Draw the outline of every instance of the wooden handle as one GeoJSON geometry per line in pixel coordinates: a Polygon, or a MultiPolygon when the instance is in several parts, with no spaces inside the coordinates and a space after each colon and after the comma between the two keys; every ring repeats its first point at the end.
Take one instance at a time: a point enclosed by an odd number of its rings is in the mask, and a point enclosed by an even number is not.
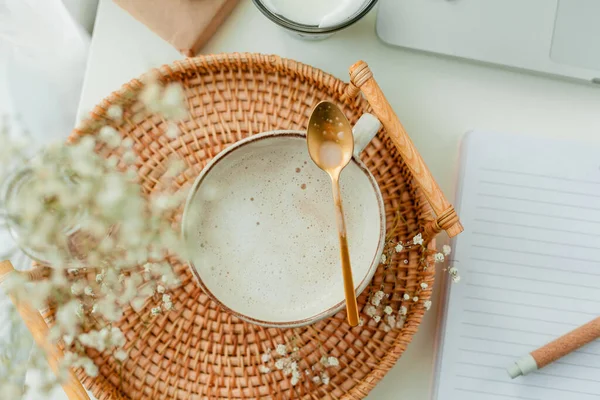
{"type": "Polygon", "coordinates": [[[453,207],[446,199],[395,113],[374,78],[367,64],[362,60],[350,67],[350,78],[351,82],[349,96],[357,92],[355,88],[359,88],[371,106],[374,113],[379,119],[421,188],[438,218],[435,225],[446,231],[451,238],[462,232],[463,228],[453,207]]]}
{"type": "MultiPolygon", "coordinates": [[[[53,345],[48,341],[49,333],[49,329],[40,313],[28,304],[15,298],[12,294],[8,293],[9,298],[10,298],[33,337],[36,344],[44,350],[50,367],[53,371],[58,376],[60,361],[63,357],[63,353],[57,346],[53,345]]],[[[85,389],[70,368],[68,378],[61,384],[69,400],[89,400],[90,398],[85,389]]],[[[0,282],[3,282],[11,273],[18,273],[14,269],[10,261],[0,261],[0,282]]]]}
{"type": "Polygon", "coordinates": [[[347,313],[347,319],[350,326],[354,327],[358,325],[359,321],[358,309],[355,289],[349,253],[345,223],[339,183],[339,176],[332,178],[332,185],[335,209],[340,246],[340,253],[345,297],[347,313]]]}

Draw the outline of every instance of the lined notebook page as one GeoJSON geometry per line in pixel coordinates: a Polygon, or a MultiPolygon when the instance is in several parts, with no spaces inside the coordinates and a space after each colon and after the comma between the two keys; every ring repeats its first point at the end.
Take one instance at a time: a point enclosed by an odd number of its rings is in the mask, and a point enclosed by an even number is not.
{"type": "Polygon", "coordinates": [[[447,310],[441,326],[436,379],[433,398],[440,400],[583,400],[600,399],[600,341],[595,341],[538,372],[512,380],[507,376],[506,367],[529,352],[600,315],[600,144],[594,145],[518,136],[472,132],[463,140],[461,184],[457,199],[458,209],[466,230],[455,242],[453,258],[462,278],[459,284],[452,284],[448,293],[447,310]]]}

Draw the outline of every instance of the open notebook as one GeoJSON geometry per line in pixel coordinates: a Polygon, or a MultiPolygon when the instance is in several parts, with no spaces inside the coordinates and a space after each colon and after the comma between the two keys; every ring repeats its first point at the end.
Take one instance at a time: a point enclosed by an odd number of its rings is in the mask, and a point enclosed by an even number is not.
{"type": "Polygon", "coordinates": [[[511,380],[505,369],[520,357],[561,335],[600,315],[600,146],[546,139],[479,132],[471,132],[463,140],[460,184],[457,200],[459,213],[466,229],[455,242],[453,259],[461,274],[461,283],[450,285],[440,330],[433,399],[442,400],[585,400],[600,399],[600,341],[595,341],[536,373],[511,380]]]}

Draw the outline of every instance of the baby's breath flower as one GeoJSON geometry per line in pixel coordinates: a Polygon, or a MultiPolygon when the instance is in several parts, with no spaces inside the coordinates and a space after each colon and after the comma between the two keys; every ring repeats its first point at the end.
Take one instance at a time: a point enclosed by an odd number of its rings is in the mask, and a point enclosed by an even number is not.
{"type": "Polygon", "coordinates": [[[416,245],[422,245],[423,243],[423,241],[422,234],[420,233],[415,236],[414,236],[413,240],[413,244],[416,245]]]}
{"type": "Polygon", "coordinates": [[[329,357],[328,358],[328,362],[329,366],[331,366],[335,367],[339,366],[339,360],[335,357],[331,356],[329,357]]]}
{"type": "Polygon", "coordinates": [[[407,293],[406,292],[403,296],[404,301],[405,300],[409,300],[410,299],[410,295],[407,293]]]}
{"type": "Polygon", "coordinates": [[[422,289],[426,289],[428,288],[428,284],[426,282],[422,282],[420,285],[420,286],[422,289]]]}
{"type": "Polygon", "coordinates": [[[123,110],[120,106],[115,104],[116,105],[111,105],[107,110],[107,116],[112,119],[116,121],[120,120],[122,118],[123,114],[123,110]]]}
{"type": "Polygon", "coordinates": [[[323,372],[321,375],[321,380],[324,385],[328,385],[330,381],[330,378],[326,372],[323,372]]]}
{"type": "Polygon", "coordinates": [[[120,136],[117,130],[110,126],[105,126],[100,129],[98,136],[99,135],[100,140],[107,144],[110,147],[115,148],[119,146],[121,142],[120,136]]]}
{"type": "Polygon", "coordinates": [[[361,327],[364,325],[364,320],[363,318],[359,318],[359,321],[358,326],[361,327]]]}
{"type": "Polygon", "coordinates": [[[385,294],[382,290],[375,292],[372,299],[371,300],[371,304],[375,306],[379,306],[381,301],[385,296],[385,294]]]}
{"type": "Polygon", "coordinates": [[[104,277],[104,275],[102,274],[97,274],[95,279],[97,283],[101,283],[104,277]]]}
{"type": "Polygon", "coordinates": [[[171,302],[171,296],[166,294],[165,293],[162,297],[162,301],[166,303],[169,302],[171,302]]]}
{"type": "Polygon", "coordinates": [[[93,296],[94,295],[93,290],[91,286],[86,286],[88,287],[85,287],[84,291],[85,295],[89,296],[93,296]]]}
{"type": "Polygon", "coordinates": [[[124,350],[120,349],[116,351],[114,355],[115,359],[122,362],[126,360],[128,356],[127,354],[124,350]]]}
{"type": "Polygon", "coordinates": [[[389,315],[393,312],[392,307],[388,305],[384,309],[384,313],[388,315],[389,315]]]}
{"type": "Polygon", "coordinates": [[[452,275],[456,275],[458,272],[457,268],[453,267],[449,268],[448,272],[452,275]]]}
{"type": "Polygon", "coordinates": [[[405,316],[407,313],[407,307],[403,306],[401,306],[399,312],[400,315],[405,316]]]}
{"type": "Polygon", "coordinates": [[[452,278],[452,279],[454,283],[458,283],[461,279],[462,278],[458,275],[454,275],[452,278]]]}
{"type": "Polygon", "coordinates": [[[275,362],[275,367],[279,370],[283,370],[285,365],[284,360],[285,359],[280,359],[275,362]]]}
{"type": "Polygon", "coordinates": [[[396,317],[392,315],[390,315],[386,317],[386,321],[388,325],[392,328],[394,328],[396,324],[396,317]]]}
{"type": "Polygon", "coordinates": [[[271,356],[270,353],[264,353],[263,355],[262,353],[261,359],[263,363],[266,363],[270,361],[271,360],[271,356]]]}
{"type": "Polygon", "coordinates": [[[374,306],[370,305],[369,305],[365,307],[365,313],[370,317],[374,317],[377,311],[377,310],[374,306]]]}
{"type": "Polygon", "coordinates": [[[278,344],[275,349],[276,353],[282,356],[288,355],[287,354],[287,349],[285,345],[283,344],[278,344]]]}
{"type": "Polygon", "coordinates": [[[152,316],[156,316],[160,314],[161,312],[161,311],[160,307],[155,307],[151,309],[151,314],[152,316]]]}
{"type": "Polygon", "coordinates": [[[424,307],[427,311],[428,310],[431,308],[432,302],[430,300],[426,300],[424,303],[424,307]]]}
{"type": "Polygon", "coordinates": [[[158,285],[157,287],[157,291],[159,294],[163,294],[165,291],[165,287],[161,285],[158,285]]]}
{"type": "Polygon", "coordinates": [[[373,320],[377,323],[379,323],[381,319],[381,316],[377,315],[376,314],[373,318],[373,320]]]}
{"type": "Polygon", "coordinates": [[[166,129],[165,133],[168,138],[173,139],[179,137],[180,133],[179,127],[174,123],[173,122],[169,122],[166,129]]]}
{"type": "Polygon", "coordinates": [[[450,255],[452,250],[450,246],[446,245],[445,244],[442,248],[442,253],[446,256],[450,255]]]}
{"type": "Polygon", "coordinates": [[[259,371],[260,372],[264,374],[272,372],[271,371],[271,369],[267,366],[263,365],[259,365],[258,367],[259,371]]]}
{"type": "Polygon", "coordinates": [[[173,303],[171,302],[165,302],[164,305],[165,309],[168,311],[172,310],[173,308],[173,303]]]}
{"type": "Polygon", "coordinates": [[[436,253],[434,256],[434,262],[439,263],[443,262],[445,258],[443,253],[436,253]]]}
{"type": "Polygon", "coordinates": [[[413,302],[418,302],[419,298],[418,296],[415,296],[412,298],[413,302]]]}
{"type": "Polygon", "coordinates": [[[384,254],[382,254],[381,257],[381,263],[385,264],[387,260],[387,256],[384,254]]]}
{"type": "Polygon", "coordinates": [[[316,384],[317,384],[321,383],[321,379],[320,376],[316,375],[312,377],[312,382],[316,384]]]}

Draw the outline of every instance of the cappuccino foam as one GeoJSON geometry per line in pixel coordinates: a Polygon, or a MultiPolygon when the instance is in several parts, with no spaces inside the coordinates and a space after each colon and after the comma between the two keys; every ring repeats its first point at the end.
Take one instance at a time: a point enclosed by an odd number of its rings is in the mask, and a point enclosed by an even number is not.
{"type": "MultiPolygon", "coordinates": [[[[204,284],[212,294],[227,307],[250,318],[270,322],[287,322],[303,320],[319,314],[344,301],[343,283],[330,177],[310,160],[305,140],[300,137],[270,137],[245,144],[218,161],[205,176],[188,208],[187,237],[195,249],[192,262],[204,284]]],[[[381,228],[377,196],[366,173],[352,161],[341,174],[341,187],[355,287],[360,285],[376,256],[381,228]]]]}

